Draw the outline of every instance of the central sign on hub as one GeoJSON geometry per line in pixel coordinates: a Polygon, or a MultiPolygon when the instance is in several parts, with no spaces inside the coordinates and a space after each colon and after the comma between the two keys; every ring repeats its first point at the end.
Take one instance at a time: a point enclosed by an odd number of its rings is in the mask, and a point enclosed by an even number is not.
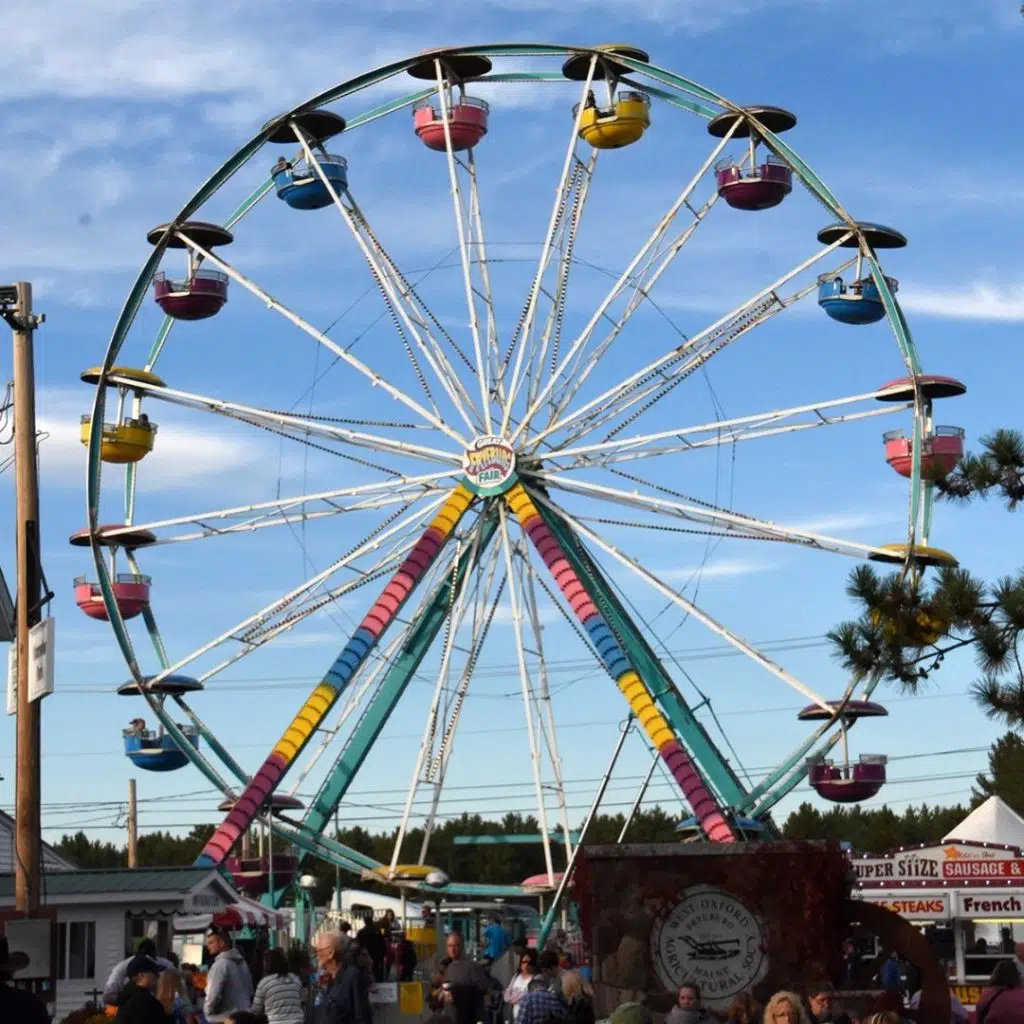
{"type": "Polygon", "coordinates": [[[502,437],[494,435],[484,435],[474,440],[463,456],[462,465],[467,485],[479,496],[494,496],[504,493],[517,481],[515,450],[509,442],[502,437]]]}

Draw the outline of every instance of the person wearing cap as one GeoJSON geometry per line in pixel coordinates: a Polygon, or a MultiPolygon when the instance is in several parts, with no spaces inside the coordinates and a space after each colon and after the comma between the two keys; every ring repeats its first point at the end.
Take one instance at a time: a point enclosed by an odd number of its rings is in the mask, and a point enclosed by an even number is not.
{"type": "Polygon", "coordinates": [[[128,964],[126,971],[128,981],[131,985],[131,989],[125,988],[125,995],[120,1004],[115,1020],[115,1024],[167,1024],[167,1018],[163,1006],[154,993],[161,968],[154,958],[144,955],[135,955],[128,964]]]}
{"type": "Polygon", "coordinates": [[[138,955],[147,956],[155,961],[161,970],[165,970],[173,966],[172,962],[156,955],[156,946],[153,940],[147,937],[140,941],[134,953],[130,956],[117,963],[111,971],[104,985],[102,996],[105,1003],[115,1006],[119,1003],[128,978],[127,970],[130,963],[138,955]]]}
{"type": "Polygon", "coordinates": [[[23,952],[10,952],[7,937],[0,935],[0,1021],[22,1024],[49,1024],[49,1016],[45,1007],[32,993],[9,984],[15,972],[22,970],[30,964],[30,958],[23,952]]]}
{"type": "Polygon", "coordinates": [[[227,1022],[235,1011],[252,1009],[253,987],[250,971],[243,957],[233,946],[229,931],[213,925],[208,930],[206,936],[206,947],[212,959],[207,976],[205,1006],[205,1014],[210,1022],[227,1022]]]}

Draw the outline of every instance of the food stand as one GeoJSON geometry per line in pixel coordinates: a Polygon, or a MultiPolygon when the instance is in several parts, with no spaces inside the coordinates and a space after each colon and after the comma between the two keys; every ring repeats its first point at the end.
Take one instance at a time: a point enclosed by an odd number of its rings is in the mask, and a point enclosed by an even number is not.
{"type": "Polygon", "coordinates": [[[998,961],[1013,958],[1015,943],[1024,942],[1024,820],[997,797],[991,797],[940,842],[898,848],[886,854],[856,854],[851,857],[857,880],[854,896],[895,911],[922,930],[945,965],[955,994],[965,1006],[973,1004],[998,961]],[[984,835],[992,839],[966,838],[984,835]],[[1017,842],[997,841],[999,837],[1017,842]]]}

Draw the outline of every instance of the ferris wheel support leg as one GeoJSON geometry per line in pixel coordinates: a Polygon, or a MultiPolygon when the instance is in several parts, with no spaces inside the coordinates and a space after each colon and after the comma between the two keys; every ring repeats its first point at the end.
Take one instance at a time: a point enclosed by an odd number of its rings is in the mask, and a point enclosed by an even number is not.
{"type": "Polygon", "coordinates": [[[243,832],[249,828],[265,801],[269,798],[338,699],[359,667],[380,639],[453,532],[475,497],[460,483],[453,490],[437,515],[420,538],[326,674],[307,699],[270,754],[197,858],[196,865],[221,865],[243,832]]]}
{"type": "Polygon", "coordinates": [[[706,773],[715,790],[729,809],[738,805],[746,796],[745,789],[726,758],[715,745],[701,723],[697,720],[657,656],[618,599],[604,574],[581,545],[572,530],[549,509],[538,505],[537,511],[559,543],[566,558],[579,576],[590,581],[593,600],[644,682],[648,686],[677,735],[682,739],[691,755],[706,773]]]}
{"type": "Polygon", "coordinates": [[[320,833],[330,822],[337,807],[424,658],[449,614],[453,601],[464,586],[470,571],[476,564],[493,537],[497,524],[497,517],[489,516],[482,526],[479,542],[468,546],[453,573],[447,575],[436,591],[420,620],[413,626],[401,650],[395,658],[376,696],[339,756],[303,819],[303,827],[320,833]]]}
{"type": "Polygon", "coordinates": [[[551,572],[576,616],[587,631],[606,669],[628,701],[635,715],[682,790],[704,832],[714,842],[735,842],[736,838],[724,816],[718,800],[703,779],[666,719],[655,705],[653,697],[592,598],[591,590],[571,564],[559,542],[522,484],[518,482],[507,495],[508,504],[551,572]]]}

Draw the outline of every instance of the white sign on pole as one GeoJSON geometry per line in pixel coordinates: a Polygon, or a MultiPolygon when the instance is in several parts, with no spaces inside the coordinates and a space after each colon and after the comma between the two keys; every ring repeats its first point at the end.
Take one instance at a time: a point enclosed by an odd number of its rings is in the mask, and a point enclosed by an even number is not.
{"type": "Polygon", "coordinates": [[[30,658],[28,680],[28,698],[30,702],[37,701],[54,691],[54,649],[55,621],[53,617],[48,617],[30,628],[29,635],[30,658]]]}
{"type": "MultiPolygon", "coordinates": [[[[30,702],[36,701],[54,691],[54,619],[49,617],[32,627],[29,632],[29,643],[30,657],[28,679],[28,698],[30,702]]],[[[17,643],[11,643],[8,653],[7,710],[8,715],[17,714],[17,643]]]]}
{"type": "Polygon", "coordinates": [[[8,652],[7,664],[8,668],[7,681],[7,715],[15,715],[17,712],[17,644],[11,643],[8,652]]]}

